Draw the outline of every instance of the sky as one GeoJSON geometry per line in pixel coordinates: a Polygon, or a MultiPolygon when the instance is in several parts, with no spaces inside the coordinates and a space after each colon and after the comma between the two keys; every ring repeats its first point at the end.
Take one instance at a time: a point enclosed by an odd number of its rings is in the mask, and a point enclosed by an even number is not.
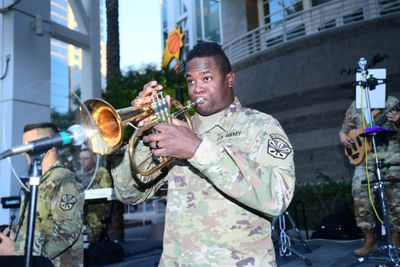
{"type": "Polygon", "coordinates": [[[119,0],[120,53],[120,64],[122,71],[125,71],[132,67],[136,69],[151,63],[160,66],[162,58],[162,49],[163,45],[161,40],[162,38],[160,0],[119,0]]]}

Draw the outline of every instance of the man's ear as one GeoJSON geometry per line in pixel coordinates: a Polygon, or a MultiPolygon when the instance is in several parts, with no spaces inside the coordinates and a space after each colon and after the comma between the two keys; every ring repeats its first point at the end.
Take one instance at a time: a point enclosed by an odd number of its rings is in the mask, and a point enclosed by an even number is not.
{"type": "Polygon", "coordinates": [[[234,74],[233,72],[229,72],[226,76],[226,77],[228,84],[229,87],[232,88],[234,87],[234,74]]]}

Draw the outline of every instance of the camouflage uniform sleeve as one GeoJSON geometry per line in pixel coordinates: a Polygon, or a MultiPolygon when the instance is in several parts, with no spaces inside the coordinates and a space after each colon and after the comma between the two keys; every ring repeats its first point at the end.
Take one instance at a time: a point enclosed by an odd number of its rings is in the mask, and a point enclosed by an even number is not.
{"type": "Polygon", "coordinates": [[[345,118],[342,124],[341,128],[339,132],[339,135],[343,133],[346,134],[351,130],[357,128],[357,126],[356,122],[354,118],[355,114],[355,103],[354,101],[346,111],[345,116],[345,118]]]}
{"type": "Polygon", "coordinates": [[[247,206],[251,208],[259,211],[269,216],[276,216],[282,213],[288,206],[293,196],[295,183],[295,178],[293,158],[293,149],[278,121],[272,118],[267,121],[263,120],[259,125],[254,125],[251,127],[246,127],[246,141],[248,145],[244,145],[239,143],[229,142],[219,145],[205,137],[199,147],[194,156],[189,162],[203,173],[218,188],[226,194],[247,206]]]}
{"type": "Polygon", "coordinates": [[[55,175],[60,175],[61,177],[57,180],[60,184],[55,184],[54,193],[51,200],[51,207],[53,219],[52,222],[52,226],[44,233],[44,240],[43,253],[52,259],[56,257],[75,243],[80,235],[83,222],[83,204],[84,202],[82,186],[77,182],[74,174],[67,170],[60,169],[55,175]]]}
{"type": "MultiPolygon", "coordinates": [[[[387,103],[388,109],[392,109],[395,105],[399,104],[399,100],[395,97],[391,96],[388,96],[387,103]]],[[[400,124],[397,124],[393,122],[391,124],[394,130],[399,131],[400,131],[400,124]]],[[[400,111],[396,111],[399,112],[400,112],[400,111]]]]}
{"type": "MultiPolygon", "coordinates": [[[[156,184],[149,188],[140,188],[132,177],[133,174],[131,170],[130,160],[128,150],[124,148],[124,152],[122,160],[118,162],[114,161],[114,166],[111,171],[117,198],[124,203],[129,204],[136,204],[142,202],[147,199],[153,196],[163,184],[165,180],[161,180],[156,184]]],[[[139,163],[141,158],[148,154],[148,149],[140,144],[138,148],[135,152],[135,155],[139,163]]],[[[156,172],[151,178],[157,177],[161,172],[156,172]]]]}

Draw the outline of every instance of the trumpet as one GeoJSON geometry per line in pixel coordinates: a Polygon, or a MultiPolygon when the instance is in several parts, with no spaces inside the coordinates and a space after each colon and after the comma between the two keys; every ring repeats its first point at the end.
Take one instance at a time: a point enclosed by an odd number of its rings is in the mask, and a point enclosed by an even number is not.
{"type": "MultiPolygon", "coordinates": [[[[155,125],[161,122],[168,123],[172,123],[172,118],[176,118],[182,116],[190,128],[193,129],[188,111],[197,105],[204,102],[203,98],[199,98],[192,102],[188,101],[187,105],[183,106],[180,102],[175,99],[171,98],[169,106],[162,92],[158,92],[156,96],[151,103],[147,103],[136,109],[132,107],[128,107],[116,110],[105,100],[95,98],[84,101],[84,105],[88,112],[84,113],[80,119],[87,132],[88,137],[86,144],[89,149],[94,152],[103,155],[108,155],[113,153],[123,145],[124,135],[124,131],[126,127],[130,126],[135,129],[129,140],[128,147],[130,162],[133,171],[143,177],[150,176],[174,159],[171,157],[160,157],[154,161],[159,163],[149,169],[145,168],[146,162],[136,162],[135,157],[135,152],[137,144],[140,138],[145,131],[152,130],[155,125]],[[148,123],[142,127],[138,127],[135,123],[144,119],[148,119],[148,123]],[[177,110],[172,113],[169,111],[172,106],[177,110]]],[[[142,185],[147,185],[149,181],[137,181],[142,185]]]]}

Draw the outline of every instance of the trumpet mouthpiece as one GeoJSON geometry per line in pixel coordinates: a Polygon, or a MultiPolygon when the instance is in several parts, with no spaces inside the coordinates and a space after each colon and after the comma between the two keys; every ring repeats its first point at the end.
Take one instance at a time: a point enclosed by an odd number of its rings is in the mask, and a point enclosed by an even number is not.
{"type": "Polygon", "coordinates": [[[199,97],[201,98],[197,98],[195,101],[196,106],[197,104],[201,104],[205,102],[203,98],[199,97]]]}

